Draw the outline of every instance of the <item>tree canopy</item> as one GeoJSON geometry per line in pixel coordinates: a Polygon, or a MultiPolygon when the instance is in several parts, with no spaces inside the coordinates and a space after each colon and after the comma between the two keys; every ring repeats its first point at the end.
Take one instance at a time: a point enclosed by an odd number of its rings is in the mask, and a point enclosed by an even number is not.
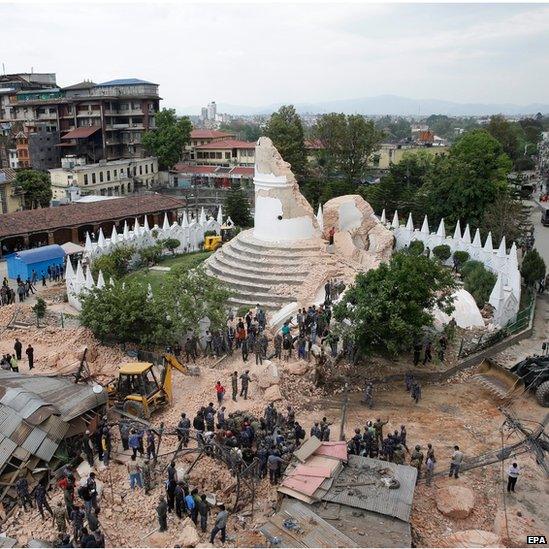
{"type": "Polygon", "coordinates": [[[532,286],[544,278],[546,271],[546,266],[544,261],[535,248],[526,253],[521,268],[521,273],[527,286],[532,286]]]}
{"type": "Polygon", "coordinates": [[[152,130],[148,131],[143,135],[142,142],[148,153],[158,157],[159,167],[162,171],[169,169],[181,159],[183,148],[186,144],[190,142],[190,134],[192,129],[192,125],[188,117],[177,117],[175,109],[163,109],[156,114],[156,130],[152,130]]]}
{"type": "Polygon", "coordinates": [[[348,290],[340,304],[336,305],[334,313],[337,320],[349,319],[351,335],[361,352],[370,353],[375,351],[395,354],[409,349],[422,334],[424,328],[431,326],[433,322],[432,310],[436,305],[449,313],[453,308],[451,295],[456,284],[450,272],[437,262],[422,255],[417,256],[404,252],[399,252],[392,257],[389,263],[382,263],[378,269],[359,274],[354,283],[348,290]]]}
{"type": "Polygon", "coordinates": [[[31,169],[26,169],[16,172],[15,187],[17,192],[23,194],[23,203],[24,209],[34,209],[40,207],[49,207],[52,196],[52,191],[50,177],[48,173],[31,169]]]}
{"type": "Polygon", "coordinates": [[[227,195],[225,206],[226,213],[238,227],[246,228],[252,226],[252,219],[250,211],[250,204],[246,195],[239,182],[235,181],[231,183],[231,187],[227,195]]]}
{"type": "Polygon", "coordinates": [[[302,182],[306,173],[307,161],[304,140],[304,132],[301,120],[293,105],[284,105],[276,112],[272,114],[265,128],[265,133],[272,141],[285,161],[289,162],[298,182],[302,182]]]}
{"type": "Polygon", "coordinates": [[[91,329],[95,336],[102,340],[114,340],[122,342],[131,342],[148,347],[155,347],[169,345],[178,340],[189,330],[197,331],[201,319],[205,317],[210,318],[212,329],[220,329],[223,325],[229,292],[215,279],[206,275],[202,267],[191,270],[176,268],[166,274],[165,283],[150,297],[147,286],[138,280],[128,279],[123,282],[118,281],[101,289],[96,288],[82,296],[81,320],[83,325],[91,329]]]}
{"type": "Polygon", "coordinates": [[[323,149],[320,153],[324,160],[320,163],[326,175],[342,174],[348,182],[355,183],[363,179],[366,173],[368,162],[373,152],[378,149],[384,133],[376,128],[373,121],[369,121],[360,115],[347,115],[339,113],[331,113],[320,116],[313,130],[313,136],[323,144],[323,149]]]}

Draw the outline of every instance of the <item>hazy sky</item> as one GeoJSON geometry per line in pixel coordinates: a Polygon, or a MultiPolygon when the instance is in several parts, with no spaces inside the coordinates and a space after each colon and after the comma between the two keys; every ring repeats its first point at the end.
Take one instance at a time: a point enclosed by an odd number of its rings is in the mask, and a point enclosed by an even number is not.
{"type": "Polygon", "coordinates": [[[549,5],[522,4],[446,5],[384,4],[156,4],[12,4],[0,2],[0,59],[8,72],[56,72],[60,85],[69,85],[87,78],[97,82],[124,77],[135,77],[159,83],[164,106],[182,107],[205,104],[211,99],[227,103],[256,106],[279,102],[310,102],[391,94],[417,98],[436,98],[464,102],[547,102],[549,98],[549,5]]]}

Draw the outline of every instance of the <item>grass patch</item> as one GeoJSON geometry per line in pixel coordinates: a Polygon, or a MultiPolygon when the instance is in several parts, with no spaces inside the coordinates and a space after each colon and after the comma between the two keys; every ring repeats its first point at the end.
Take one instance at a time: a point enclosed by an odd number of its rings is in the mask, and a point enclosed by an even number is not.
{"type": "MultiPolygon", "coordinates": [[[[174,268],[179,267],[188,270],[192,269],[204,262],[210,256],[212,252],[193,252],[172,257],[168,257],[159,262],[157,266],[174,268]]],[[[146,269],[140,269],[125,276],[124,280],[136,280],[145,285],[150,283],[153,291],[162,285],[168,271],[162,271],[146,269]]]]}

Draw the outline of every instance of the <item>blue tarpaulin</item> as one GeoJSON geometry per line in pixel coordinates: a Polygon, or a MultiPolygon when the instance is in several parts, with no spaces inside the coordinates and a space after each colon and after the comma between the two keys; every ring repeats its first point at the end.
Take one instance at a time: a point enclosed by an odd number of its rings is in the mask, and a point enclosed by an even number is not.
{"type": "Polygon", "coordinates": [[[34,270],[39,279],[43,273],[46,277],[48,273],[48,266],[56,265],[63,266],[64,264],[65,252],[61,246],[55,244],[14,253],[6,256],[6,260],[8,269],[8,277],[16,280],[19,275],[22,280],[31,279],[34,270]]]}

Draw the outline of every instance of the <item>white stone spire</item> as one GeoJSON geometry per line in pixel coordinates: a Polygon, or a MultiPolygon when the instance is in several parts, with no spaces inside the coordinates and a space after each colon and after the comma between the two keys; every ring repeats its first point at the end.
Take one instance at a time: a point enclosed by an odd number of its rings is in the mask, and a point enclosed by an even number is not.
{"type": "Polygon", "coordinates": [[[138,235],[139,234],[141,229],[140,226],[139,222],[137,217],[136,216],[133,229],[134,235],[138,235]]]}
{"type": "Polygon", "coordinates": [[[97,243],[99,247],[103,247],[106,245],[106,241],[104,236],[102,228],[100,226],[98,238],[98,242],[97,243]]]}
{"type": "Polygon", "coordinates": [[[488,234],[483,248],[485,252],[493,253],[493,247],[491,230],[488,234]]]}
{"type": "Polygon", "coordinates": [[[181,223],[181,227],[183,228],[187,228],[189,225],[187,214],[186,210],[184,210],[181,223]]]}
{"type": "Polygon", "coordinates": [[[86,252],[90,252],[93,250],[93,246],[89,232],[86,231],[85,244],[85,250],[86,252]]]}
{"type": "Polygon", "coordinates": [[[163,223],[162,230],[167,231],[170,229],[170,226],[168,218],[167,213],[165,213],[163,223]]]}
{"type": "Polygon", "coordinates": [[[75,276],[71,260],[69,256],[67,256],[66,259],[66,263],[64,276],[67,281],[72,281],[75,276]]]}
{"type": "Polygon", "coordinates": [[[406,225],[406,229],[413,231],[414,229],[413,221],[411,212],[410,214],[409,212],[408,220],[406,225]]]}
{"type": "Polygon", "coordinates": [[[392,228],[397,229],[399,228],[399,223],[398,212],[399,211],[395,210],[393,218],[391,225],[392,228]]]}
{"type": "Polygon", "coordinates": [[[222,206],[220,205],[218,210],[217,217],[217,223],[220,225],[224,224],[223,223],[223,219],[222,206]]]}
{"type": "Polygon", "coordinates": [[[204,209],[204,207],[202,207],[200,213],[199,219],[198,221],[200,225],[203,225],[207,222],[206,217],[204,209]]]}
{"type": "Polygon", "coordinates": [[[429,235],[429,227],[427,215],[425,215],[424,218],[421,229],[421,233],[427,235],[429,235]]]}
{"type": "Polygon", "coordinates": [[[319,227],[322,232],[324,227],[323,218],[323,214],[322,205],[319,203],[317,214],[316,216],[319,227]]]}
{"type": "Polygon", "coordinates": [[[145,233],[149,233],[150,231],[149,223],[148,222],[148,218],[146,214],[144,217],[144,224],[143,229],[145,233]]]}
{"type": "Polygon", "coordinates": [[[497,280],[495,285],[491,293],[489,298],[489,302],[493,307],[497,309],[500,303],[501,297],[502,299],[503,285],[502,277],[501,273],[498,273],[497,280]]]}
{"type": "Polygon", "coordinates": [[[127,221],[124,221],[123,234],[123,238],[124,240],[128,240],[129,238],[129,227],[127,221]]]}
{"type": "Polygon", "coordinates": [[[442,218],[439,225],[436,235],[443,238],[446,238],[446,234],[445,229],[444,219],[442,218]]]}
{"type": "Polygon", "coordinates": [[[461,232],[460,221],[458,220],[456,224],[456,225],[453,237],[454,240],[457,241],[461,240],[462,234],[461,236],[461,232]]]}
{"type": "Polygon", "coordinates": [[[92,275],[90,266],[86,269],[85,282],[85,287],[89,290],[93,289],[95,285],[92,275]]]}
{"type": "Polygon", "coordinates": [[[77,264],[76,274],[75,281],[79,284],[84,284],[85,280],[82,264],[80,260],[79,260],[77,264]]]}
{"type": "Polygon", "coordinates": [[[515,242],[513,242],[508,256],[510,263],[511,267],[518,269],[518,263],[517,248],[515,242]]]}
{"type": "Polygon", "coordinates": [[[381,223],[386,224],[386,211],[387,210],[383,209],[381,214],[380,221],[381,223]]]}
{"type": "Polygon", "coordinates": [[[472,245],[476,247],[480,248],[482,247],[481,240],[480,232],[478,228],[477,227],[472,245]]]}
{"type": "Polygon", "coordinates": [[[467,245],[471,243],[470,229],[469,224],[467,224],[463,234],[462,237],[463,242],[467,245]]]}
{"type": "Polygon", "coordinates": [[[505,234],[502,238],[500,245],[498,249],[498,254],[497,252],[498,257],[506,257],[506,245],[505,234]]]}
{"type": "Polygon", "coordinates": [[[104,288],[105,287],[105,283],[103,274],[101,270],[100,270],[98,275],[97,284],[97,288],[100,289],[104,288]]]}
{"type": "Polygon", "coordinates": [[[114,224],[112,229],[111,236],[111,242],[112,244],[116,244],[118,241],[118,236],[117,232],[116,227],[114,224]]]}

